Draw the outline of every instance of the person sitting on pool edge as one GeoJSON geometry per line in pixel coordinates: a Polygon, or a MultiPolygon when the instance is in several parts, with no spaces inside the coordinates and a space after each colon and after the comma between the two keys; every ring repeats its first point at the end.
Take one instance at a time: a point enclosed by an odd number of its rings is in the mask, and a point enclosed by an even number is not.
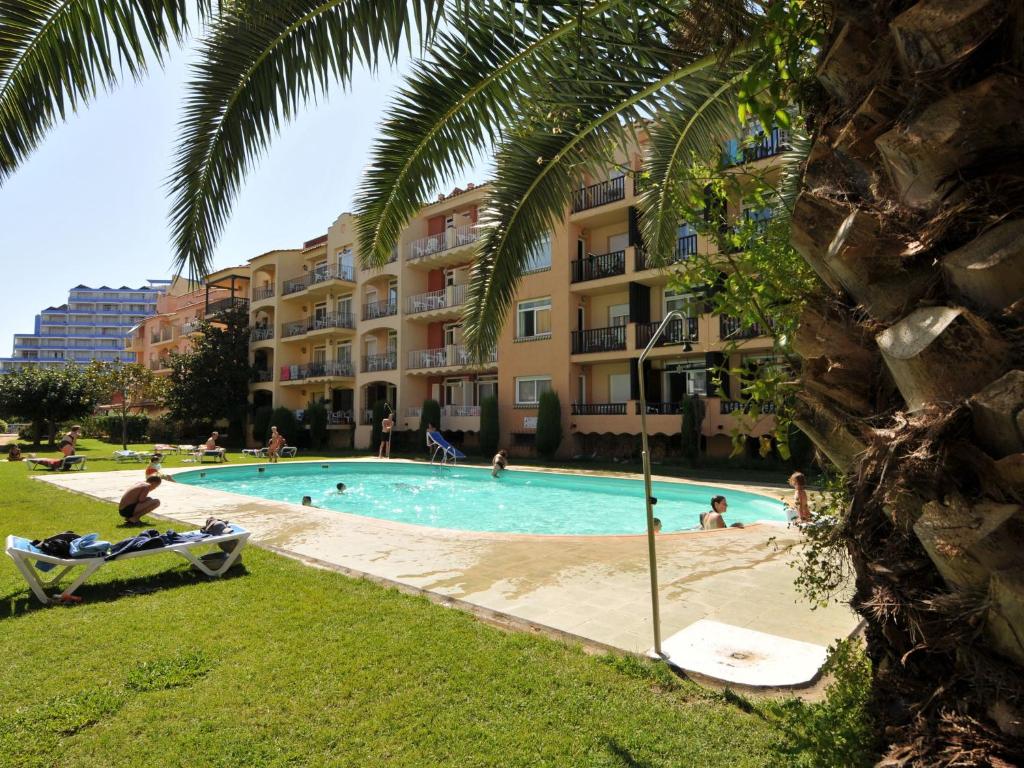
{"type": "Polygon", "coordinates": [[[142,517],[158,508],[161,503],[159,499],[149,497],[150,493],[158,487],[162,481],[159,475],[154,474],[146,478],[144,482],[134,485],[125,492],[119,501],[119,513],[124,519],[126,525],[142,525],[142,517]]]}
{"type": "Polygon", "coordinates": [[[507,468],[508,460],[506,449],[502,449],[497,452],[492,461],[492,477],[498,477],[501,472],[507,468]]]}
{"type": "Polygon", "coordinates": [[[727,502],[725,497],[721,495],[717,495],[711,498],[711,511],[701,514],[701,529],[708,530],[723,529],[728,527],[743,528],[743,524],[738,522],[728,526],[723,518],[727,507],[727,502]]]}
{"type": "Polygon", "coordinates": [[[152,476],[158,476],[163,479],[173,482],[175,482],[172,476],[164,475],[161,470],[162,454],[157,453],[152,456],[150,464],[145,468],[145,476],[147,479],[152,476]]]}

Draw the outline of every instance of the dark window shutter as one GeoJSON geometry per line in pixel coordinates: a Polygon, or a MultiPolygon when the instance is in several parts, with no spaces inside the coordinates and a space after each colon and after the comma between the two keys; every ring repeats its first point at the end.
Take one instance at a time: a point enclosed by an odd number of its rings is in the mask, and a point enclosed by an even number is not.
{"type": "Polygon", "coordinates": [[[650,322],[650,287],[638,283],[632,282],[629,285],[630,321],[636,323],[646,323],[650,322]]]}
{"type": "Polygon", "coordinates": [[[640,232],[639,217],[639,210],[634,206],[630,206],[628,210],[628,244],[631,246],[642,247],[642,237],[640,232]]]}
{"type": "MultiPolygon", "coordinates": [[[[714,369],[725,367],[727,362],[724,354],[720,352],[708,352],[705,356],[705,363],[706,367],[709,372],[708,383],[708,396],[714,396],[717,394],[710,380],[711,376],[710,372],[714,369]]],[[[730,398],[730,378],[728,374],[723,372],[721,375],[721,383],[722,389],[726,398],[730,398]]]]}

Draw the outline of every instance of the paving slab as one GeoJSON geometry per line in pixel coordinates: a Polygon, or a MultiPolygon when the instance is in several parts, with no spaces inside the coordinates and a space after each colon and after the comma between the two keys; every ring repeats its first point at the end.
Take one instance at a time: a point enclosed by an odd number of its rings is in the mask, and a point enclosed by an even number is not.
{"type": "MultiPolygon", "coordinates": [[[[425,527],[249,497],[191,485],[164,483],[155,495],[162,500],[159,516],[199,526],[211,515],[238,522],[253,533],[249,543],[386,582],[458,600],[461,604],[580,638],[586,642],[643,654],[653,642],[647,536],[546,536],[460,531],[425,527]]],[[[793,562],[800,532],[782,525],[757,524],[740,529],[662,534],[657,537],[662,638],[705,620],[822,647],[853,633],[859,621],[845,604],[812,611],[795,592],[793,562]]],[[[129,471],[72,473],[37,477],[40,481],[116,503],[125,489],[142,477],[138,468],[129,471]]],[[[756,492],[757,486],[716,484],[756,492]]],[[[682,482],[674,478],[656,478],[665,482],[682,482]]]]}

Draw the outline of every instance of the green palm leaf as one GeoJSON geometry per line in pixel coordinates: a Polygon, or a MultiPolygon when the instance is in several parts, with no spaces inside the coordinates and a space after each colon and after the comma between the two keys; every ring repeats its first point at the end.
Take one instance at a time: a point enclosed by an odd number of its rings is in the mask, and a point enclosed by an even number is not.
{"type": "MultiPolygon", "coordinates": [[[[161,63],[172,41],[180,41],[187,31],[187,0],[8,0],[0,4],[0,184],[27,158],[53,124],[92,99],[101,88],[112,88],[124,72],[137,79],[146,72],[148,56],[161,63]]],[[[200,3],[200,10],[206,12],[209,2],[200,3]]]]}
{"type": "Polygon", "coordinates": [[[274,136],[302,105],[327,94],[331,81],[349,82],[356,64],[376,68],[382,59],[393,63],[404,43],[429,39],[442,15],[444,0],[415,0],[409,3],[374,0],[280,0],[276,2],[252,3],[221,14],[204,41],[189,89],[174,168],[169,185],[172,198],[171,223],[176,265],[197,277],[207,272],[215,242],[221,233],[242,180],[274,136]]]}

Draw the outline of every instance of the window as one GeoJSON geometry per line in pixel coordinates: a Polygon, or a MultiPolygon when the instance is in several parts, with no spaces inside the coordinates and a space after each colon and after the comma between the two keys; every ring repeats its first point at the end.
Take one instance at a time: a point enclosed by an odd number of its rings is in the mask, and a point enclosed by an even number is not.
{"type": "Polygon", "coordinates": [[[348,295],[338,299],[336,307],[338,315],[343,318],[349,317],[352,313],[352,295],[348,295]]]}
{"type": "Polygon", "coordinates": [[[684,395],[696,396],[708,394],[707,389],[708,382],[707,371],[703,362],[689,361],[667,362],[664,373],[663,388],[663,396],[666,402],[679,403],[684,395]]]}
{"type": "Polygon", "coordinates": [[[623,403],[631,400],[630,376],[627,372],[623,374],[613,374],[609,375],[609,403],[623,403]]]}
{"type": "Polygon", "coordinates": [[[472,399],[473,395],[473,382],[459,378],[455,379],[445,379],[444,384],[444,393],[445,405],[463,406],[468,405],[473,405],[472,399]]]}
{"type": "Polygon", "coordinates": [[[368,336],[365,341],[365,357],[374,357],[377,353],[377,338],[373,336],[368,336]]]}
{"type": "Polygon", "coordinates": [[[343,279],[354,280],[354,259],[351,245],[337,251],[337,259],[339,276],[343,279]]]}
{"type": "Polygon", "coordinates": [[[536,272],[546,270],[551,268],[552,260],[551,233],[546,233],[543,238],[536,243],[530,251],[525,267],[524,273],[536,272]]]}
{"type": "Polygon", "coordinates": [[[322,364],[326,362],[327,358],[327,350],[325,346],[313,348],[312,362],[316,364],[322,364]]]}
{"type": "Polygon", "coordinates": [[[612,253],[620,251],[624,251],[628,247],[629,241],[628,233],[620,233],[615,235],[609,236],[607,245],[608,247],[607,253],[612,253]]]}
{"type": "Polygon", "coordinates": [[[393,330],[389,330],[387,334],[387,350],[389,354],[397,354],[397,331],[393,330]]]}
{"type": "Polygon", "coordinates": [[[517,307],[517,338],[524,339],[550,336],[551,330],[551,299],[546,298],[520,302],[517,307]]]}
{"type": "Polygon", "coordinates": [[[477,381],[477,404],[481,403],[486,397],[497,397],[497,389],[498,385],[496,376],[491,376],[487,377],[480,377],[477,381]]]}
{"type": "Polygon", "coordinates": [[[516,405],[538,405],[540,394],[551,390],[551,377],[518,377],[515,379],[516,395],[516,405]]]}
{"type": "Polygon", "coordinates": [[[397,307],[398,301],[398,284],[397,280],[393,280],[388,283],[388,303],[390,307],[397,307]]]}
{"type": "Polygon", "coordinates": [[[663,297],[663,317],[672,311],[679,311],[684,317],[693,317],[700,313],[695,311],[696,302],[696,298],[693,294],[676,291],[666,288],[663,297]]]}
{"type": "Polygon", "coordinates": [[[447,323],[443,325],[444,343],[445,346],[452,346],[457,343],[458,333],[461,329],[461,323],[447,323]]]}
{"type": "Polygon", "coordinates": [[[621,304],[619,305],[613,305],[609,307],[609,326],[625,326],[629,321],[629,304],[621,304]]]}
{"type": "Polygon", "coordinates": [[[352,359],[352,353],[351,342],[342,342],[337,345],[336,352],[336,358],[339,363],[351,363],[352,359]]]}
{"type": "Polygon", "coordinates": [[[314,327],[318,329],[327,327],[327,322],[328,312],[326,303],[321,303],[314,306],[314,327]]]}

